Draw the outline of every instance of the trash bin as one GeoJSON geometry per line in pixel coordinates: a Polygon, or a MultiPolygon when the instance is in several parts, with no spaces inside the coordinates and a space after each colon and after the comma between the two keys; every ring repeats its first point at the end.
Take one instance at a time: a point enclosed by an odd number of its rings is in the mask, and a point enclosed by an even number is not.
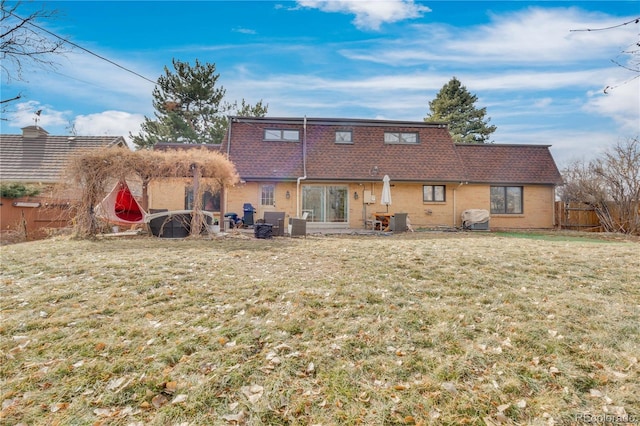
{"type": "Polygon", "coordinates": [[[256,238],[263,239],[268,239],[272,238],[273,232],[273,225],[271,224],[263,223],[259,223],[254,225],[254,235],[256,238]]]}
{"type": "Polygon", "coordinates": [[[242,223],[242,221],[238,216],[236,213],[230,212],[231,213],[227,213],[223,216],[225,217],[225,221],[228,225],[228,229],[232,229],[236,227],[242,223]]]}
{"type": "Polygon", "coordinates": [[[244,213],[244,224],[247,226],[253,226],[254,224],[254,214],[256,211],[254,207],[249,203],[245,203],[243,207],[244,213]]]}

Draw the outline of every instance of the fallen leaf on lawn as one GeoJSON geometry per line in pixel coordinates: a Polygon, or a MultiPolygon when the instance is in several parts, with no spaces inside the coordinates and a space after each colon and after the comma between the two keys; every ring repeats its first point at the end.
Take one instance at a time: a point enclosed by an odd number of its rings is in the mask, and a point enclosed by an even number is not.
{"type": "Polygon", "coordinates": [[[499,412],[503,412],[507,410],[510,406],[510,404],[501,404],[503,405],[499,405],[497,408],[499,412]]]}
{"type": "Polygon", "coordinates": [[[614,406],[608,405],[610,406],[603,406],[603,411],[606,413],[610,413],[616,416],[625,417],[627,416],[627,413],[624,407],[620,406],[614,406]]]}
{"type": "Polygon", "coordinates": [[[501,412],[498,412],[495,417],[499,424],[506,423],[510,420],[501,412]]]}
{"type": "Polygon", "coordinates": [[[549,373],[553,375],[561,374],[558,368],[552,366],[552,367],[549,368],[549,373]]]}
{"type": "Polygon", "coordinates": [[[178,394],[171,402],[171,404],[177,404],[186,401],[187,397],[187,395],[185,394],[178,394]]]}
{"type": "Polygon", "coordinates": [[[229,422],[242,423],[244,420],[245,415],[244,411],[241,411],[241,412],[237,414],[233,414],[223,415],[222,418],[223,419],[229,422]]]}
{"type": "Polygon", "coordinates": [[[50,411],[54,413],[65,409],[68,408],[69,404],[70,403],[55,403],[57,404],[53,404],[50,408],[50,411]]]}
{"type": "Polygon", "coordinates": [[[113,379],[108,383],[107,388],[107,390],[114,390],[118,388],[125,382],[126,378],[127,377],[122,377],[117,379],[113,379]]]}
{"type": "Polygon", "coordinates": [[[101,417],[111,417],[113,414],[114,413],[112,409],[104,408],[98,408],[93,411],[96,416],[101,417]]]}
{"type": "Polygon", "coordinates": [[[266,356],[267,361],[274,365],[278,365],[281,364],[281,359],[277,356],[275,352],[268,352],[266,356]]]}
{"type": "Polygon", "coordinates": [[[241,392],[246,396],[250,403],[254,404],[263,396],[264,389],[261,385],[254,384],[250,386],[245,386],[241,388],[241,392]]]}
{"type": "Polygon", "coordinates": [[[441,385],[442,388],[447,391],[451,393],[457,393],[457,389],[454,383],[450,382],[443,382],[441,385]]]}
{"type": "Polygon", "coordinates": [[[414,417],[409,415],[404,418],[404,423],[406,424],[410,424],[412,425],[416,423],[414,417]]]}
{"type": "Polygon", "coordinates": [[[288,345],[283,343],[278,345],[274,348],[274,349],[278,351],[283,350],[291,351],[293,349],[288,345]]]}
{"type": "Polygon", "coordinates": [[[603,396],[602,392],[596,389],[590,389],[590,396],[593,397],[600,398],[598,397],[603,397],[603,396]]]}
{"type": "Polygon", "coordinates": [[[360,401],[367,402],[370,400],[370,396],[366,393],[368,392],[363,392],[359,394],[358,398],[360,401]]]}
{"type": "Polygon", "coordinates": [[[159,394],[152,398],[152,403],[155,408],[159,408],[166,404],[168,401],[168,400],[164,395],[160,394],[159,394]]]}
{"type": "Polygon", "coordinates": [[[97,351],[101,351],[105,349],[106,348],[106,344],[102,342],[100,342],[95,345],[95,350],[97,351]]]}
{"type": "Polygon", "coordinates": [[[168,393],[174,393],[177,389],[177,382],[175,381],[169,381],[171,382],[166,382],[165,387],[165,391],[168,393]]]}

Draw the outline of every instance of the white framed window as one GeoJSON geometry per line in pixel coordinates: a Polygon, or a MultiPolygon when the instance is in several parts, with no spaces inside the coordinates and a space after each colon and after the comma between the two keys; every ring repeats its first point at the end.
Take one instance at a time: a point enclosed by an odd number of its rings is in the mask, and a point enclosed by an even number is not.
{"type": "Polygon", "coordinates": [[[335,136],[335,143],[342,144],[349,144],[353,143],[352,136],[352,131],[351,131],[339,130],[341,131],[336,131],[335,136]]]}
{"type": "Polygon", "coordinates": [[[264,134],[264,141],[281,141],[296,142],[300,140],[300,130],[282,129],[265,129],[264,134]]]}
{"type": "Polygon", "coordinates": [[[490,189],[490,196],[491,214],[523,214],[523,187],[519,186],[492,186],[490,189]]]}
{"type": "Polygon", "coordinates": [[[384,142],[387,144],[419,144],[418,133],[414,132],[384,132],[384,142]]]}
{"type": "Polygon", "coordinates": [[[423,202],[446,202],[446,185],[423,185],[423,202]]]}
{"type": "Polygon", "coordinates": [[[261,186],[261,196],[260,200],[262,206],[271,206],[275,205],[275,185],[271,184],[266,184],[261,186]]]}

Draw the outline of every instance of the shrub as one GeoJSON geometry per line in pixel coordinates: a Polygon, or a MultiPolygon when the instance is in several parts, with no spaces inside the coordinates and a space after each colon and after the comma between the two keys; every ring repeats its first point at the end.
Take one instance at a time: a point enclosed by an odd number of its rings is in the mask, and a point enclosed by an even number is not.
{"type": "Polygon", "coordinates": [[[8,184],[0,184],[0,196],[4,198],[18,198],[26,196],[35,196],[40,194],[40,190],[36,188],[26,186],[22,184],[18,183],[10,183],[8,184]]]}

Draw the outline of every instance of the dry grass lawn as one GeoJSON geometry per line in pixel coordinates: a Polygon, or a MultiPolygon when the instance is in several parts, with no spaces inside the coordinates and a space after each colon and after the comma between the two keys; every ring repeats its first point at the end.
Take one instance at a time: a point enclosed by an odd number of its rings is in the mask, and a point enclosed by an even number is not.
{"type": "Polygon", "coordinates": [[[145,238],[80,241],[61,238],[1,247],[0,391],[2,403],[0,423],[14,425],[255,425],[534,424],[586,424],[586,419],[640,423],[640,244],[624,240],[598,240],[581,236],[424,232],[392,236],[311,236],[305,239],[276,238],[264,241],[240,235],[208,240],[173,240],[145,238]]]}

